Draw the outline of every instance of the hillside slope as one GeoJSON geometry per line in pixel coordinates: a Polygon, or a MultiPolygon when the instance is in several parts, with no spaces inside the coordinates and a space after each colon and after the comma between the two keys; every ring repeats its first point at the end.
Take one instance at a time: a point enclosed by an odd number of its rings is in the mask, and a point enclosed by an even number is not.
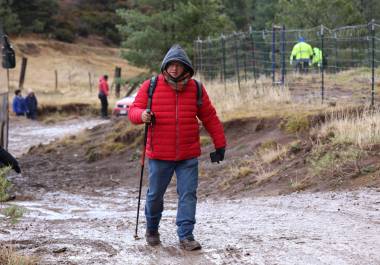
{"type": "Polygon", "coordinates": [[[145,70],[130,66],[127,61],[121,58],[119,48],[105,46],[98,37],[93,37],[79,40],[76,44],[72,44],[46,39],[37,38],[32,36],[12,39],[12,43],[16,51],[16,68],[10,71],[10,86],[14,88],[18,86],[22,57],[26,57],[28,60],[24,85],[24,89],[32,89],[38,92],[48,93],[52,94],[55,93],[55,84],[56,80],[55,71],[57,72],[58,91],[69,96],[74,96],[80,94],[86,96],[93,93],[97,93],[97,81],[100,75],[107,74],[110,76],[110,85],[113,81],[115,66],[122,67],[122,78],[130,78],[136,76],[145,70]],[[92,83],[92,89],[90,89],[90,78],[92,83]]]}

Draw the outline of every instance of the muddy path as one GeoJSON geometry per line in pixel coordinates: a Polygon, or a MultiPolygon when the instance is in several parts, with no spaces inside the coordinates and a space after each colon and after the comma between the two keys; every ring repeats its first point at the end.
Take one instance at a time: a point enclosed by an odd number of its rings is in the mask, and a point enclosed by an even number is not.
{"type": "MultiPolygon", "coordinates": [[[[133,239],[134,232],[137,190],[122,187],[118,189],[98,190],[97,196],[77,195],[62,192],[48,193],[38,200],[30,201],[20,201],[16,204],[26,207],[28,212],[22,222],[13,227],[2,224],[0,233],[2,243],[14,243],[22,252],[42,256],[41,264],[215,264],[374,264],[380,264],[380,190],[363,190],[354,192],[303,194],[233,200],[201,200],[198,207],[198,223],[194,234],[203,245],[203,250],[188,254],[178,248],[175,232],[175,215],[176,203],[172,191],[166,201],[166,205],[160,230],[162,237],[162,245],[158,247],[148,247],[143,240],[133,239]]],[[[144,222],[143,217],[139,232],[141,237],[144,232],[144,222]]]]}
{"type": "Polygon", "coordinates": [[[29,120],[24,117],[11,117],[9,124],[9,136],[8,151],[17,157],[21,156],[24,153],[32,146],[40,144],[46,144],[58,138],[61,138],[67,135],[75,134],[86,128],[91,128],[99,124],[105,123],[107,121],[97,118],[82,118],[78,117],[54,124],[49,125],[36,121],[29,120]]]}
{"type": "MultiPolygon", "coordinates": [[[[275,137],[288,142],[289,136],[282,137],[276,126],[276,121],[266,123],[263,130],[253,133],[264,122],[253,119],[244,123],[240,121],[224,126],[231,141],[230,158],[221,165],[227,168],[219,170],[206,159],[211,147],[206,147],[201,158],[201,168],[213,172],[201,174],[195,236],[203,245],[202,251],[191,253],[180,251],[175,231],[176,203],[175,178],[171,183],[165,198],[165,209],[161,224],[162,246],[148,247],[143,238],[145,222],[141,211],[139,234],[142,238],[135,241],[134,236],[137,201],[139,168],[134,149],[90,163],[85,159],[86,145],[102,140],[107,130],[113,131],[111,124],[104,124],[99,128],[92,129],[90,142],[76,147],[56,143],[53,150],[38,148],[20,158],[23,174],[9,176],[17,188],[17,200],[12,203],[26,208],[27,212],[19,224],[12,225],[7,222],[0,222],[0,244],[10,244],[24,254],[35,255],[41,258],[40,264],[174,264],[342,264],[380,264],[380,188],[362,188],[351,191],[321,192],[312,193],[308,192],[273,196],[257,196],[258,192],[232,192],[220,189],[218,174],[229,174],[229,161],[257,145],[261,135],[266,139],[275,137]],[[252,140],[242,139],[232,128],[237,126],[252,140]]],[[[55,131],[64,131],[68,124],[55,124],[55,131]]],[[[268,186],[272,190],[285,180],[268,186]]],[[[28,142],[29,136],[22,141],[23,134],[18,134],[21,142],[28,142]]],[[[38,124],[36,131],[46,125],[38,124]]],[[[21,154],[26,150],[21,148],[21,154]]]]}

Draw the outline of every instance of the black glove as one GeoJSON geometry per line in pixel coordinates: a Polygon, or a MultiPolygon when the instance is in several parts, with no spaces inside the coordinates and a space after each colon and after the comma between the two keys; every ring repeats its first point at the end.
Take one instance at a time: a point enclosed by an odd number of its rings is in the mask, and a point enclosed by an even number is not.
{"type": "Polygon", "coordinates": [[[15,172],[19,174],[20,172],[21,174],[21,170],[18,164],[14,165],[12,167],[15,171],[15,172]]]}
{"type": "Polygon", "coordinates": [[[13,156],[4,149],[1,146],[0,148],[0,161],[3,165],[7,166],[11,166],[17,173],[20,173],[21,171],[17,161],[13,156]]]}
{"type": "Polygon", "coordinates": [[[214,163],[219,163],[219,162],[224,160],[225,148],[219,148],[214,152],[210,153],[211,162],[214,163]]]}

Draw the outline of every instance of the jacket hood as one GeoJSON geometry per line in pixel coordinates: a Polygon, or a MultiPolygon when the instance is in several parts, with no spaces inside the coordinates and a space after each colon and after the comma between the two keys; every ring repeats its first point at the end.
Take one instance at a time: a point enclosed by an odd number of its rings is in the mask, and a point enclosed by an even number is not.
{"type": "Polygon", "coordinates": [[[180,45],[176,44],[174,44],[169,50],[165,56],[162,62],[161,67],[162,74],[167,67],[170,62],[177,61],[181,62],[185,67],[185,71],[189,72],[191,77],[194,75],[194,70],[191,62],[189,58],[186,53],[180,45]]]}

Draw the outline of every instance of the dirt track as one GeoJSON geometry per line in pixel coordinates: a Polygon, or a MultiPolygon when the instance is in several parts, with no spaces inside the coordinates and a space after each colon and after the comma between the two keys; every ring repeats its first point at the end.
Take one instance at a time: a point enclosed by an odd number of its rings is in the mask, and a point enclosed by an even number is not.
{"type": "MultiPolygon", "coordinates": [[[[356,191],[307,193],[278,196],[256,197],[253,192],[243,198],[235,194],[233,199],[229,199],[228,193],[215,191],[207,198],[204,192],[209,191],[210,179],[201,180],[195,237],[203,244],[203,251],[188,254],[178,248],[175,229],[176,200],[174,183],[172,183],[166,198],[165,210],[160,231],[162,235],[162,246],[154,248],[146,246],[143,239],[137,241],[133,239],[135,221],[138,178],[138,163],[133,160],[126,162],[128,157],[114,157],[92,164],[85,161],[78,150],[72,152],[66,148],[53,153],[44,154],[37,151],[22,157],[21,161],[25,171],[22,175],[10,177],[17,184],[22,195],[15,203],[29,210],[21,222],[14,227],[4,222],[0,223],[0,242],[15,244],[21,252],[41,256],[41,264],[206,264],[375,264],[380,264],[380,188],[362,188],[356,191]],[[110,171],[110,165],[121,165],[110,171]]],[[[213,167],[203,156],[200,163],[202,168],[213,167]]],[[[144,232],[144,214],[139,229],[141,237],[144,232]]],[[[238,155],[239,143],[235,142],[236,149],[229,152],[238,155]]]]}
{"type": "MultiPolygon", "coordinates": [[[[13,228],[2,225],[2,242],[15,243],[24,252],[43,256],[41,264],[201,264],[363,264],[380,264],[380,190],[364,190],[355,192],[337,193],[298,194],[237,200],[201,201],[198,208],[198,222],[195,233],[197,238],[203,245],[203,251],[192,253],[185,253],[177,247],[177,239],[175,233],[175,202],[171,196],[167,200],[161,227],[162,245],[154,248],[146,246],[143,239],[137,241],[133,240],[136,203],[136,190],[123,187],[119,189],[99,190],[97,196],[75,195],[61,192],[47,193],[41,199],[29,202],[17,202],[18,205],[27,207],[29,211],[25,219],[13,228]]],[[[144,232],[144,220],[140,226],[140,237],[144,232]]]]}

